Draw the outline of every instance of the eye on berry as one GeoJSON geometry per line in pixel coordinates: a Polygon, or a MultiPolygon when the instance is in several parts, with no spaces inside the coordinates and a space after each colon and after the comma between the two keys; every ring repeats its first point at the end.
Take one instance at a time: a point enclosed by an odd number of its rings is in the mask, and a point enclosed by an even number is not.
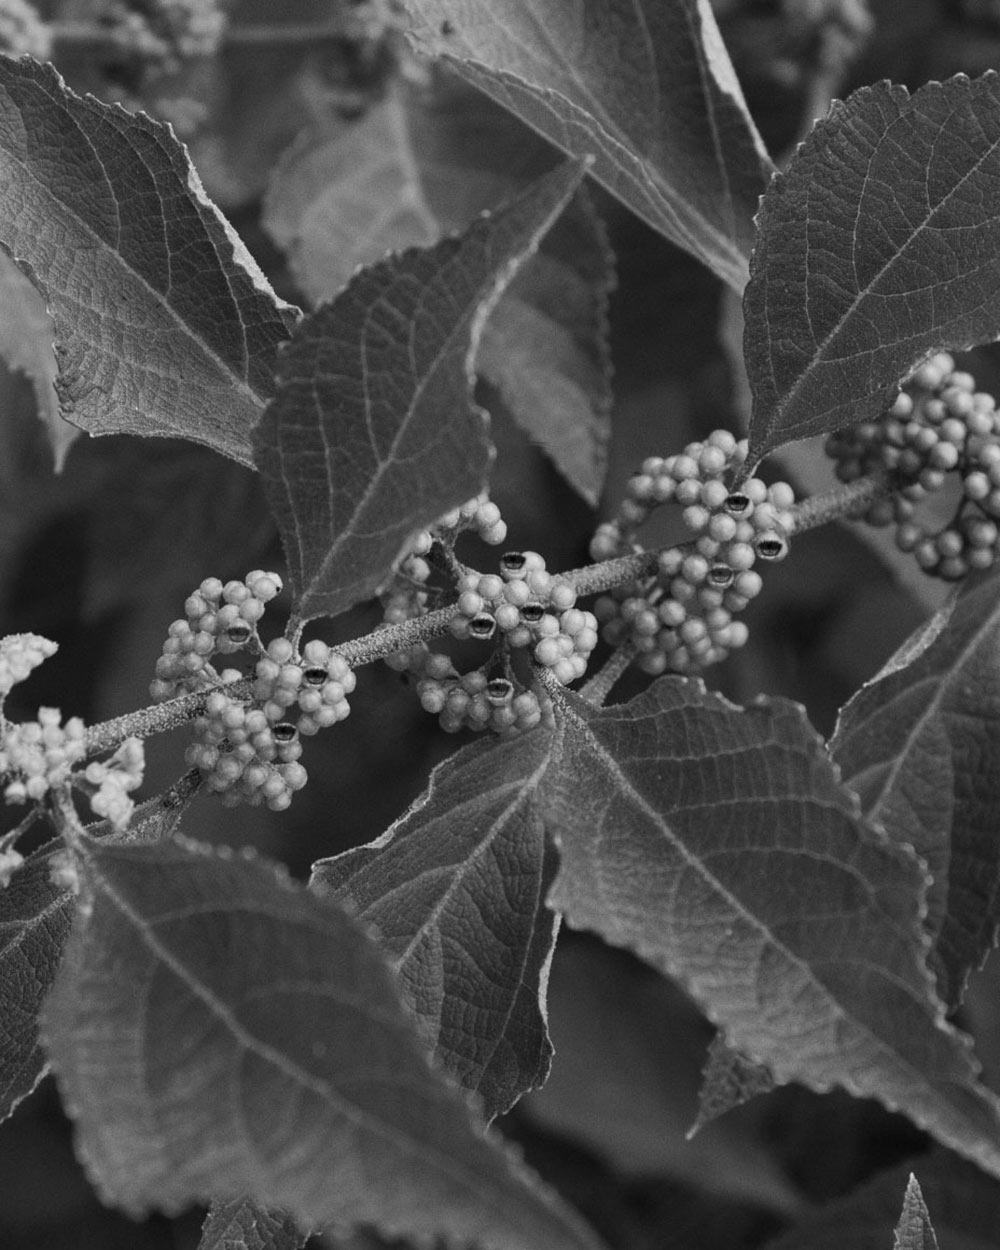
{"type": "Polygon", "coordinates": [[[303,680],[306,685],[314,687],[322,687],[326,682],[328,675],[327,668],[319,666],[311,666],[303,669],[303,680]]]}
{"type": "Polygon", "coordinates": [[[468,623],[468,632],[470,636],[480,641],[487,640],[493,636],[497,627],[497,619],[491,614],[487,612],[481,612],[474,616],[468,623]]]}
{"type": "Polygon", "coordinates": [[[723,506],[728,513],[737,518],[745,516],[751,511],[752,503],[748,495],[742,492],[732,492],[727,497],[723,506]]]}
{"type": "Polygon", "coordinates": [[[787,555],[789,547],[787,540],[780,535],[774,532],[761,534],[755,541],[754,547],[758,557],[764,560],[775,561],[781,560],[787,555]]]}
{"type": "Polygon", "coordinates": [[[273,726],[271,731],[275,741],[280,744],[287,744],[296,741],[298,737],[298,730],[296,726],[289,722],[280,722],[273,726]]]}

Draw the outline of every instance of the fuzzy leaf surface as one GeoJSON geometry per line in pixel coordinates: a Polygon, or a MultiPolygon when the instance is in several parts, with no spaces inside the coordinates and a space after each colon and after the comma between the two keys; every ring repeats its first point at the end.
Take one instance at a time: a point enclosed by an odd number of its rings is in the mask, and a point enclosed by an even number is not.
{"type": "MultiPolygon", "coordinates": [[[[493,209],[553,166],[558,152],[483,94],[450,79],[432,91],[398,88],[351,126],[319,127],[288,151],[272,178],[263,224],[287,254],[295,280],[313,303],[332,298],[359,265],[373,263],[389,251],[437,243],[443,235],[465,230],[477,214],[493,209]]],[[[610,363],[608,355],[607,302],[615,271],[602,225],[581,190],[510,285],[483,327],[476,363],[479,372],[498,388],[513,418],[544,447],[562,473],[589,502],[595,505],[603,480],[610,423],[610,363]]]]}
{"type": "Polygon", "coordinates": [[[597,710],[572,695],[564,698],[561,751],[543,790],[547,819],[560,844],[560,869],[550,899],[571,925],[595,931],[611,943],[629,948],[684,985],[737,1049],[770,1068],[778,1082],[799,1081],[821,1092],[839,1086],[856,1095],[878,1098],[996,1176],[1000,1174],[1000,1113],[994,1096],[976,1082],[977,1069],[967,1041],[948,1025],[923,961],[924,939],[919,918],[926,876],[918,860],[868,827],[799,706],[779,699],[737,708],[693,681],[664,678],[629,703],[597,710]]]}
{"type": "Polygon", "coordinates": [[[787,442],[871,420],[890,403],[902,378],[925,354],[944,348],[962,349],[1000,336],[1000,77],[992,71],[972,81],[962,75],[926,85],[912,95],[904,87],[884,82],[857,90],[814,127],[785,172],[772,179],[757,219],[758,234],[745,301],[744,352],[754,399],[750,431],[751,463],[787,442]]]}
{"type": "Polygon", "coordinates": [[[399,976],[403,990],[442,1066],[464,1087],[478,1095],[489,1119],[508,1109],[523,1093],[544,1083],[552,1056],[544,1014],[544,992],[558,923],[544,902],[554,867],[536,804],[537,789],[548,763],[549,737],[543,731],[499,744],[478,742],[440,764],[420,801],[377,842],[314,864],[311,887],[340,901],[368,924],[399,976]]]}
{"type": "Polygon", "coordinates": [[[277,298],[249,253],[203,190],[183,148],[166,125],[71,92],[51,66],[5,57],[0,65],[0,244],[42,291],[53,320],[59,369],[57,385],[63,416],[92,435],[120,433],[179,436],[210,447],[245,464],[251,464],[250,432],[272,390],[275,349],[288,336],[296,311],[277,298]]]}
{"type": "Polygon", "coordinates": [[[951,1010],[960,1003],[969,973],[980,967],[995,943],[1000,916],[1000,800],[994,781],[1000,774],[1000,668],[1000,575],[995,572],[967,579],[960,590],[843,709],[830,747],[845,782],[859,795],[865,815],[882,826],[895,842],[909,845],[927,862],[932,879],[928,892],[926,926],[933,942],[930,960],[942,997],[951,1010]]]}
{"type": "Polygon", "coordinates": [[[153,847],[84,843],[79,855],[84,891],[63,964],[44,1012],[43,1041],[77,1128],[78,1150],[104,1199],[137,1214],[155,1207],[172,1213],[195,1201],[246,1194],[265,1207],[285,1209],[303,1227],[372,1223],[388,1234],[478,1244],[493,1250],[533,1250],[539,1244],[577,1250],[596,1245],[586,1230],[482,1134],[461,1091],[436,1073],[377,947],[342,910],[289,881],[275,865],[173,840],[153,847]]]}
{"type": "Polygon", "coordinates": [[[938,1250],[938,1244],[926,1205],[918,1182],[915,1176],[911,1174],[907,1185],[900,1219],[895,1231],[894,1250],[938,1250]]]}
{"type": "Polygon", "coordinates": [[[493,216],[478,219],[465,234],[424,250],[411,250],[360,272],[340,296],[305,319],[279,361],[278,391],[255,432],[255,455],[285,547],[297,613],[304,619],[336,614],[375,593],[413,533],[483,490],[492,456],[485,415],[470,402],[474,358],[482,324],[500,293],[568,202],[583,175],[583,164],[566,162],[493,216]]]}
{"type": "Polygon", "coordinates": [[[202,1229],[198,1250],[301,1250],[307,1239],[307,1235],[302,1234],[288,1215],[283,1212],[266,1209],[248,1198],[244,1197],[228,1201],[213,1203],[202,1229]]]}
{"type": "Polygon", "coordinates": [[[593,176],[652,227],[695,256],[738,292],[744,289],[753,237],[752,221],[771,166],[752,121],[707,0],[541,0],[531,5],[470,0],[459,8],[445,0],[405,0],[417,49],[442,59],[470,82],[571,155],[594,155],[593,176]]]}
{"type": "Polygon", "coordinates": [[[32,1092],[46,1070],[45,1058],[38,1042],[38,1016],[44,999],[53,982],[61,960],[75,906],[74,898],[49,880],[49,854],[54,843],[31,854],[13,875],[7,889],[0,889],[0,1120],[7,1118],[22,1099],[32,1092]]]}

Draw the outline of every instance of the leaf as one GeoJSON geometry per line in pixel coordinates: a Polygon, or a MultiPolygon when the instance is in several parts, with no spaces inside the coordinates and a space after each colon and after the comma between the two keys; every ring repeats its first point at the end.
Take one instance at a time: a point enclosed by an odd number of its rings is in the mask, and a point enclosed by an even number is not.
{"type": "Polygon", "coordinates": [[[57,387],[64,417],[91,434],[176,435],[208,446],[245,464],[251,463],[249,434],[273,388],[274,350],[288,336],[297,311],[277,298],[239,238],[205,194],[186,154],[167,127],[141,115],[72,94],[51,66],[5,58],[0,63],[0,243],[41,291],[53,319],[59,369],[57,387]]]}
{"type": "Polygon", "coordinates": [[[465,234],[424,250],[412,250],[359,273],[340,297],[305,319],[279,361],[278,390],[254,436],[256,458],[285,547],[297,613],[304,619],[336,614],[371,595],[383,583],[411,535],[483,489],[492,454],[483,413],[470,404],[471,368],[482,324],[498,295],[565,205],[583,175],[583,165],[566,162],[494,216],[479,218],[465,234]]]}
{"type": "Polygon", "coordinates": [[[763,700],[741,710],[692,681],[663,678],[631,702],[597,710],[573,695],[564,695],[558,763],[542,786],[547,818],[558,839],[561,866],[549,900],[572,926],[593,930],[613,944],[627,947],[683,984],[738,1050],[770,1069],[779,1083],[797,1080],[821,1092],[837,1087],[882,1101],[994,1175],[1000,1175],[1000,1114],[994,1095],[978,1084],[969,1042],[948,1025],[925,966],[921,911],[925,872],[912,853],[889,843],[864,821],[797,704],[763,700]]]}
{"type": "MultiPolygon", "coordinates": [[[[359,266],[379,260],[387,251],[435,243],[444,235],[466,229],[477,214],[492,209],[552,167],[558,156],[553,148],[487,97],[450,78],[430,91],[399,85],[352,127],[321,125],[290,148],[273,175],[262,222],[286,253],[296,281],[313,302],[331,298],[359,266]]],[[[601,223],[581,189],[503,296],[483,327],[476,367],[498,388],[513,417],[542,445],[569,481],[593,505],[604,478],[611,398],[606,318],[608,295],[613,282],[613,261],[601,223]]]]}
{"type": "MultiPolygon", "coordinates": [[[[770,1250],[889,1250],[900,1221],[900,1193],[909,1188],[909,1178],[918,1173],[920,1190],[934,1214],[934,1226],[941,1245],[949,1250],[995,1250],[997,1228],[1000,1224],[1000,1188],[996,1181],[966,1163],[942,1151],[934,1151],[917,1159],[883,1171],[852,1193],[814,1210],[783,1236],[767,1244],[770,1250]]],[[[902,1242],[906,1250],[924,1250],[928,1242],[902,1242]]],[[[894,1250],[901,1250],[897,1239],[894,1250]]]]}
{"type": "Polygon", "coordinates": [[[894,1250],[938,1250],[938,1244],[922,1194],[916,1178],[911,1172],[905,1194],[902,1212],[895,1233],[894,1250]]]}
{"type": "Polygon", "coordinates": [[[577,1250],[597,1244],[572,1214],[530,1180],[472,1119],[464,1095],[433,1070],[380,954],[358,925],[338,908],[293,884],[273,865],[180,840],[148,847],[87,841],[79,849],[84,892],[61,972],[45,1007],[42,1035],[66,1105],[77,1122],[78,1151],[104,1199],[136,1215],[154,1207],[173,1213],[194,1201],[247,1194],[266,1207],[284,1208],[303,1227],[372,1223],[388,1234],[443,1238],[458,1246],[474,1240],[486,1250],[534,1250],[539,1244],[577,1250]]]}
{"type": "Polygon", "coordinates": [[[753,236],[752,220],[771,165],[750,116],[707,0],[541,0],[528,6],[472,0],[458,12],[445,0],[405,0],[417,49],[435,56],[568,153],[594,155],[593,176],[652,227],[695,256],[739,292],[744,288],[753,236]]]}
{"type": "Polygon", "coordinates": [[[766,1066],[756,1063],[745,1055],[728,1045],[723,1032],[717,1032],[709,1046],[700,1089],[697,1117],[689,1132],[689,1137],[703,1129],[707,1124],[758,1095],[770,1092],[776,1086],[772,1074],[766,1066]]]}
{"type": "Polygon", "coordinates": [[[478,743],[452,756],[434,772],[427,792],[379,841],[315,863],[310,886],[355,911],[368,926],[398,974],[403,992],[441,1066],[481,1100],[488,1120],[508,1109],[521,1095],[545,1082],[552,1057],[543,1003],[558,920],[543,902],[555,868],[533,798],[547,761],[549,738],[543,731],[502,743],[478,743]]]}
{"type": "Polygon", "coordinates": [[[14,874],[6,889],[0,889],[0,1121],[8,1117],[20,1101],[32,1092],[46,1071],[45,1057],[38,1043],[38,1014],[59,966],[75,906],[73,897],[53,884],[49,877],[49,857],[55,842],[32,853],[14,874]]]}
{"type": "Polygon", "coordinates": [[[55,389],[56,361],[53,349],[53,327],[44,302],[30,281],[4,253],[0,252],[0,308],[4,309],[0,322],[0,356],[10,368],[23,372],[32,381],[39,416],[48,436],[57,472],[61,472],[70,446],[79,433],[61,415],[55,389]]]}
{"type": "Polygon", "coordinates": [[[843,709],[830,748],[845,781],[859,796],[865,816],[885,829],[893,841],[910,846],[927,862],[931,875],[925,924],[933,943],[929,963],[938,980],[939,992],[950,1010],[960,1003],[969,973],[979,967],[995,944],[1000,917],[1000,799],[995,782],[1000,773],[1000,670],[1000,574],[969,577],[958,592],[843,709]]]}
{"type": "Polygon", "coordinates": [[[924,355],[941,348],[962,349],[1000,336],[1000,217],[995,211],[995,181],[1000,162],[1000,76],[992,72],[972,81],[961,75],[910,94],[904,87],[883,82],[855,92],[816,125],[784,173],[774,176],[757,220],[758,236],[745,298],[745,356],[754,397],[750,462],[755,463],[783,443],[871,420],[891,402],[901,380],[924,355]]]}
{"type": "Polygon", "coordinates": [[[284,1212],[267,1210],[245,1196],[230,1201],[214,1202],[202,1228],[198,1250],[301,1250],[307,1239],[284,1212]]]}
{"type": "Polygon", "coordinates": [[[547,453],[561,473],[586,501],[596,507],[605,478],[612,398],[610,383],[611,371],[606,313],[615,270],[602,226],[582,188],[531,261],[515,279],[484,328],[476,363],[479,373],[497,388],[511,416],[547,453]]]}

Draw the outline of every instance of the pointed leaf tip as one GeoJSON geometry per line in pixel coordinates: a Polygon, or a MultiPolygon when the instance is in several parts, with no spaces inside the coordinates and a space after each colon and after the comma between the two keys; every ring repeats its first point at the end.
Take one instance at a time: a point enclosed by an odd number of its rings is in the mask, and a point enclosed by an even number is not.
{"type": "Polygon", "coordinates": [[[493,454],[484,413],[472,404],[473,359],[485,317],[518,268],[568,202],[585,173],[585,162],[565,162],[497,212],[479,217],[466,232],[427,249],[414,249],[361,271],[338,297],[304,320],[279,360],[278,390],[254,435],[256,460],[285,545],[297,611],[303,619],[336,614],[373,594],[386,579],[410,535],[483,490],[493,454]]]}

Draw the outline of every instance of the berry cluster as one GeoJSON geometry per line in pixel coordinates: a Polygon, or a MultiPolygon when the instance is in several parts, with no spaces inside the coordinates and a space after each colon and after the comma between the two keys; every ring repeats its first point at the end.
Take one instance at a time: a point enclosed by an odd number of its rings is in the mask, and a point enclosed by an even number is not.
{"type": "Polygon", "coordinates": [[[889,474],[896,489],[891,497],[875,501],[863,518],[875,526],[895,525],[897,547],[913,554],[923,571],[946,580],[959,580],[971,570],[989,568],[996,558],[1000,532],[1000,418],[992,395],[976,391],[973,376],[956,368],[952,356],[940,352],[923,363],[909,378],[893,404],[880,419],[829,436],[825,445],[840,481],[849,482],[866,475],[889,474]],[[943,527],[928,530],[916,518],[920,503],[942,488],[951,472],[959,476],[963,492],[951,521],[943,527]]]}
{"type": "Polygon", "coordinates": [[[154,701],[161,702],[181,694],[205,689],[219,684],[220,677],[209,662],[216,654],[229,655],[251,646],[260,648],[257,626],[268,604],[281,591],[282,583],[277,574],[254,569],[243,581],[233,580],[224,584],[217,578],[207,578],[185,602],[186,618],[172,621],[155,670],[156,676],[149,689],[154,701]]]}
{"type": "Polygon", "coordinates": [[[227,19],[223,6],[216,0],[116,0],[102,18],[106,36],[120,54],[138,62],[149,71],[157,74],[177,72],[186,59],[212,56],[217,50],[225,30],[227,19]]]}
{"type": "Polygon", "coordinates": [[[478,731],[490,730],[503,736],[511,736],[534,727],[542,720],[543,712],[537,695],[533,690],[517,687],[514,681],[501,675],[490,677],[485,668],[477,668],[460,675],[449,656],[426,651],[422,664],[416,670],[419,674],[416,687],[422,708],[438,716],[441,727],[447,732],[458,732],[463,729],[478,731]]]}
{"type": "Polygon", "coordinates": [[[3,790],[7,803],[22,803],[29,800],[38,801],[52,788],[66,784],[74,765],[84,759],[86,752],[84,721],[77,717],[70,718],[64,726],[59,709],[41,707],[37,721],[6,725],[0,750],[0,775],[12,774],[13,778],[3,790]]]}
{"type": "Polygon", "coordinates": [[[606,640],[613,645],[630,644],[637,654],[636,664],[649,674],[693,672],[721,660],[747,642],[747,627],[735,619],[759,593],[763,582],[754,567],[758,560],[773,561],[785,558],[794,521],[794,495],[787,483],[766,484],[761,478],[749,477],[735,490],[727,483],[746,461],[747,443],[720,429],[669,458],[648,458],[630,481],[617,517],[598,528],[591,545],[591,555],[598,560],[641,549],[635,533],[655,508],[668,504],[681,505],[683,521],[694,538],[689,547],[668,549],[660,555],[656,576],[617,589],[594,604],[606,640]]]}
{"type": "Polygon", "coordinates": [[[15,684],[25,680],[34,668],[38,667],[44,660],[53,656],[59,647],[56,643],[39,635],[31,634],[15,634],[0,639],[0,706],[15,684]]]}
{"type": "Polygon", "coordinates": [[[296,655],[291,643],[286,638],[277,638],[269,644],[266,655],[257,663],[254,694],[269,722],[275,724],[286,720],[290,709],[297,704],[300,714],[294,726],[300,734],[311,735],[346,718],[350,711],[347,697],[355,688],[356,678],[348,663],[320,640],[312,640],[305,645],[301,657],[296,655]]]}
{"type": "Polygon", "coordinates": [[[550,669],[560,683],[568,684],[583,676],[589,656],[597,642],[597,621],[593,614],[575,608],[576,593],[571,583],[546,571],[544,559],[538,552],[508,552],[499,561],[500,575],[469,572],[458,581],[457,614],[450,626],[455,638],[485,641],[498,635],[505,649],[530,648],[535,663],[550,669]]]}
{"type": "Polygon", "coordinates": [[[507,530],[497,506],[483,496],[444,516],[433,529],[419,533],[383,597],[384,622],[391,626],[425,615],[434,604],[458,598],[450,629],[455,640],[490,644],[489,659],[463,672],[450,655],[436,652],[422,642],[387,657],[386,662],[397,671],[407,673],[414,679],[422,706],[437,716],[448,733],[466,729],[509,735],[534,727],[543,718],[543,705],[528,673],[525,681],[515,672],[514,654],[528,653],[535,665],[545,666],[564,685],[576,680],[585,672],[588,658],[597,641],[597,618],[575,607],[576,593],[570,582],[547,573],[544,559],[536,552],[508,552],[499,561],[499,574],[483,574],[465,569],[452,555],[456,534],[473,529],[483,541],[495,546],[504,540],[507,530]],[[439,591],[427,586],[432,570],[427,558],[436,543],[450,574],[449,585],[439,591]]]}
{"type": "Polygon", "coordinates": [[[186,752],[186,761],[206,774],[207,788],[221,794],[224,805],[233,806],[243,802],[253,805],[264,803],[273,810],[284,810],[290,805],[292,794],[307,782],[306,770],[298,761],[302,748],[298,728],[292,723],[284,720],[274,723],[262,708],[249,707],[222,688],[209,694],[204,715],[194,721],[195,740],[186,752]]]}
{"type": "Polygon", "coordinates": [[[94,813],[108,821],[116,831],[122,832],[127,826],[134,809],[134,802],[128,795],[142,784],[144,768],[144,748],[141,740],[133,737],[125,740],[107,761],[94,761],[87,765],[84,774],[87,783],[96,788],[90,799],[90,806],[94,813]]]}

